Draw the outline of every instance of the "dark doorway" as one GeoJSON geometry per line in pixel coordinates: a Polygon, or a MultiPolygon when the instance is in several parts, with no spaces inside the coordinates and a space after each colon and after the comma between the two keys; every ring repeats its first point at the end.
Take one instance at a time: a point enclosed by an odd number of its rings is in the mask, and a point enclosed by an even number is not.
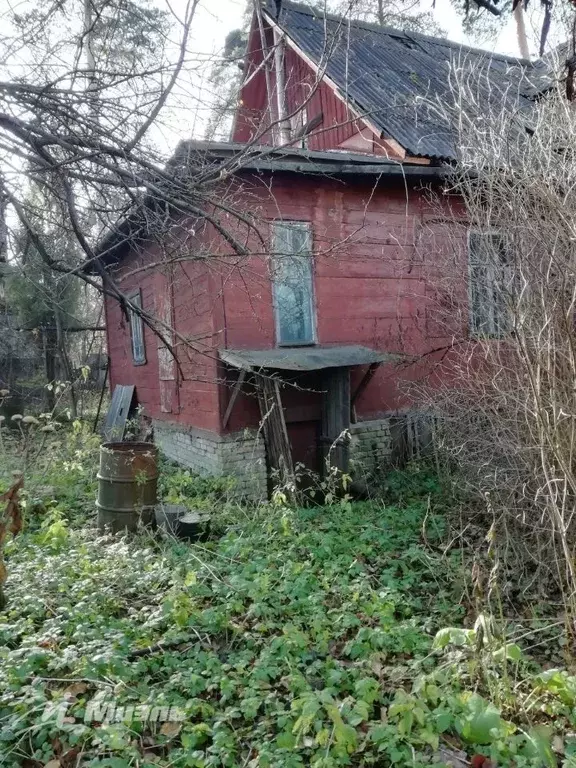
{"type": "Polygon", "coordinates": [[[321,473],[321,467],[319,446],[320,430],[320,421],[301,421],[287,424],[288,434],[294,466],[300,464],[317,475],[321,473]]]}

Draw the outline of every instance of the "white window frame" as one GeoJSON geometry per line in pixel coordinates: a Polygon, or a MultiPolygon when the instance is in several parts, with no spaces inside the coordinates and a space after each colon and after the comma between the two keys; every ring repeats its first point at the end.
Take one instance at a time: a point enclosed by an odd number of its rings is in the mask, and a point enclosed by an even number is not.
{"type": "Polygon", "coordinates": [[[270,224],[272,247],[271,270],[274,320],[275,322],[276,346],[283,347],[312,346],[317,343],[317,327],[313,251],[313,231],[312,222],[306,221],[276,220],[270,224]],[[308,296],[308,310],[310,317],[310,326],[311,334],[310,338],[303,340],[287,340],[282,338],[282,328],[278,288],[281,283],[275,278],[278,268],[277,257],[285,258],[291,254],[280,255],[276,250],[277,236],[277,230],[282,227],[305,230],[308,236],[308,243],[309,247],[306,254],[292,254],[292,258],[308,260],[309,289],[308,296]]]}
{"type": "MultiPolygon", "coordinates": [[[[475,299],[474,288],[477,278],[473,273],[474,267],[472,241],[472,237],[482,237],[499,238],[506,247],[506,239],[504,233],[496,229],[482,229],[472,228],[468,230],[467,243],[468,282],[469,330],[471,336],[475,338],[487,338],[502,339],[510,333],[512,326],[511,318],[506,308],[501,303],[500,307],[494,294],[483,309],[484,317],[479,319],[476,315],[478,303],[475,299]]],[[[490,283],[486,279],[486,285],[492,285],[498,281],[509,282],[511,278],[511,265],[504,263],[498,267],[493,263],[487,263],[482,266],[490,283]]]]}
{"type": "MultiPolygon", "coordinates": [[[[134,365],[143,365],[147,363],[145,344],[144,327],[142,317],[129,308],[130,333],[131,341],[132,359],[134,365]]],[[[138,290],[127,296],[131,303],[142,309],[142,298],[141,289],[138,290]]]]}

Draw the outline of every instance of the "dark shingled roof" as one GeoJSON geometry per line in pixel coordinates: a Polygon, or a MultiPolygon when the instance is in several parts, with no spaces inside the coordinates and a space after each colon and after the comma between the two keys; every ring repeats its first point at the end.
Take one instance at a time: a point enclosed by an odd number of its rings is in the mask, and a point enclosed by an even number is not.
{"type": "MultiPolygon", "coordinates": [[[[531,62],[465,46],[448,40],[325,14],[313,8],[283,0],[278,24],[292,41],[313,61],[324,68],[327,76],[336,84],[343,98],[364,115],[387,137],[393,138],[412,155],[445,160],[456,160],[456,151],[450,125],[441,119],[425,102],[431,100],[450,100],[449,75],[453,65],[469,68],[470,72],[483,74],[475,87],[480,90],[480,102],[488,104],[513,99],[519,108],[529,110],[533,96],[547,86],[548,67],[543,61],[531,62]]],[[[268,15],[273,21],[276,17],[274,0],[268,0],[268,15]]]]}

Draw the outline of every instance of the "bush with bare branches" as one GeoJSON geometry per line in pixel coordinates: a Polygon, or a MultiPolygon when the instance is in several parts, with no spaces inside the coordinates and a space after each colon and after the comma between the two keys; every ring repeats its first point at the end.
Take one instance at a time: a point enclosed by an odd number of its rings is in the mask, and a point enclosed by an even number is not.
{"type": "MultiPolygon", "coordinates": [[[[560,587],[572,626],[576,615],[576,259],[576,159],[572,146],[576,128],[576,111],[554,87],[528,113],[518,109],[515,92],[486,104],[481,72],[470,73],[464,66],[454,70],[452,82],[456,107],[451,117],[457,127],[461,157],[449,190],[463,199],[464,211],[453,221],[451,256],[435,268],[437,322],[443,323],[447,349],[437,367],[434,385],[419,393],[439,416],[439,443],[458,468],[459,478],[482,499],[489,527],[524,565],[530,577],[523,586],[560,587]]],[[[433,107],[446,113],[443,104],[433,107]]]]}

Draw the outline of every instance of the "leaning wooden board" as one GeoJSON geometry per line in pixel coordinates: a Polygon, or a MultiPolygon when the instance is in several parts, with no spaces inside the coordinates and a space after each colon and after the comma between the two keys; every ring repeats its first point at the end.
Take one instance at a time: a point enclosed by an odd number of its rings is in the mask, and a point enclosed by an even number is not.
{"type": "Polygon", "coordinates": [[[116,385],[114,391],[103,429],[103,438],[105,442],[116,441],[122,441],[125,433],[127,419],[128,419],[134,395],[135,385],[116,385]]]}

